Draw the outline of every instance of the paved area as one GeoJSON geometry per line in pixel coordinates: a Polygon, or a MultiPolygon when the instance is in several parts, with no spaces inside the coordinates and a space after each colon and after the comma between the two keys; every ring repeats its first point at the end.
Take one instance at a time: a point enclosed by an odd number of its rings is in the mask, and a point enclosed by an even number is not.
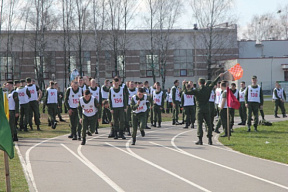
{"type": "MultiPolygon", "coordinates": [[[[170,122],[164,122],[162,128],[156,128],[146,131],[146,137],[139,136],[135,146],[131,146],[131,138],[115,140],[107,137],[110,129],[100,129],[99,134],[88,138],[87,145],[81,146],[79,141],[73,141],[65,136],[49,139],[26,139],[18,142],[20,158],[24,166],[25,173],[30,186],[30,191],[48,192],[79,191],[83,192],[98,191],[104,192],[115,191],[148,192],[203,191],[217,191],[221,192],[252,191],[270,192],[279,191],[288,191],[288,165],[261,159],[242,154],[229,149],[217,142],[218,135],[214,134],[214,146],[207,145],[207,138],[204,138],[204,146],[195,146],[196,134],[196,129],[183,129],[183,126],[172,126],[170,122]]],[[[236,118],[235,124],[240,121],[236,118]]]]}

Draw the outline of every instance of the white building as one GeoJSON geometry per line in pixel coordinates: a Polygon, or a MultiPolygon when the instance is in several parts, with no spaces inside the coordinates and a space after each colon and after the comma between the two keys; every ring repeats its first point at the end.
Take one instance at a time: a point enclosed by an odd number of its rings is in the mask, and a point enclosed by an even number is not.
{"type": "Polygon", "coordinates": [[[227,70],[234,65],[238,63],[242,66],[243,70],[243,76],[241,80],[236,81],[236,85],[240,88],[240,82],[245,81],[248,86],[251,82],[251,77],[255,74],[258,78],[258,84],[262,85],[262,88],[265,94],[271,93],[271,90],[273,90],[276,81],[288,81],[288,41],[264,41],[260,42],[252,41],[239,41],[239,58],[237,59],[228,60],[224,61],[224,70],[227,70]]]}

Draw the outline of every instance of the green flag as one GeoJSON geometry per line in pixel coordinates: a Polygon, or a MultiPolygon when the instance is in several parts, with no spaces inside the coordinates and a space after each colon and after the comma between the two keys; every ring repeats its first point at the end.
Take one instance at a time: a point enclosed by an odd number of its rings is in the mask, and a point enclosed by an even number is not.
{"type": "Polygon", "coordinates": [[[0,150],[1,150],[5,151],[8,155],[10,159],[14,158],[14,149],[12,137],[9,123],[6,117],[4,110],[4,104],[3,91],[1,87],[0,90],[0,150]]]}

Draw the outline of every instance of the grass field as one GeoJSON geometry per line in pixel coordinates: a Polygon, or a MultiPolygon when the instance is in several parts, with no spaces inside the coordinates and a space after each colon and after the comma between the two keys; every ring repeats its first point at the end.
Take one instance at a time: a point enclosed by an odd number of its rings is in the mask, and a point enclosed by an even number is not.
{"type": "Polygon", "coordinates": [[[219,137],[219,141],[225,145],[237,151],[253,156],[262,158],[276,161],[288,164],[288,139],[287,141],[288,135],[288,120],[283,122],[279,122],[273,123],[273,126],[259,126],[258,128],[259,132],[252,131],[248,133],[246,127],[240,128],[236,128],[229,141],[227,138],[223,138],[219,137]]]}
{"type": "MultiPolygon", "coordinates": [[[[12,192],[28,192],[28,185],[24,175],[22,167],[17,154],[16,149],[14,149],[15,151],[15,157],[11,160],[9,160],[10,173],[11,181],[10,179],[11,183],[12,192]]],[[[0,192],[5,192],[6,190],[5,178],[4,159],[4,155],[3,151],[0,151],[0,192]]]]}

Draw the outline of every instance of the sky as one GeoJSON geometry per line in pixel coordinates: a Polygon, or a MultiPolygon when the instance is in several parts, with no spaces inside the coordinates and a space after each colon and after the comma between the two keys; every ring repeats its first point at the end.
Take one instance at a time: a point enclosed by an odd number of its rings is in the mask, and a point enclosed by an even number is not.
{"type": "MultiPolygon", "coordinates": [[[[246,26],[251,20],[254,14],[255,15],[260,15],[268,12],[277,13],[277,10],[281,9],[281,5],[286,5],[288,4],[288,0],[234,0],[235,5],[233,10],[238,18],[238,30],[240,35],[243,30],[245,30],[246,26]]],[[[191,21],[191,14],[186,10],[183,15],[181,19],[179,19],[179,25],[177,25],[181,28],[192,28],[193,24],[193,21],[191,21]]],[[[189,6],[189,4],[188,4],[184,6],[189,6]]]]}
{"type": "Polygon", "coordinates": [[[240,26],[245,25],[250,21],[253,16],[253,15],[258,14],[258,15],[269,12],[273,12],[277,13],[277,10],[281,9],[281,5],[286,5],[288,4],[288,0],[236,0],[236,10],[237,14],[239,17],[239,22],[240,26]]]}

